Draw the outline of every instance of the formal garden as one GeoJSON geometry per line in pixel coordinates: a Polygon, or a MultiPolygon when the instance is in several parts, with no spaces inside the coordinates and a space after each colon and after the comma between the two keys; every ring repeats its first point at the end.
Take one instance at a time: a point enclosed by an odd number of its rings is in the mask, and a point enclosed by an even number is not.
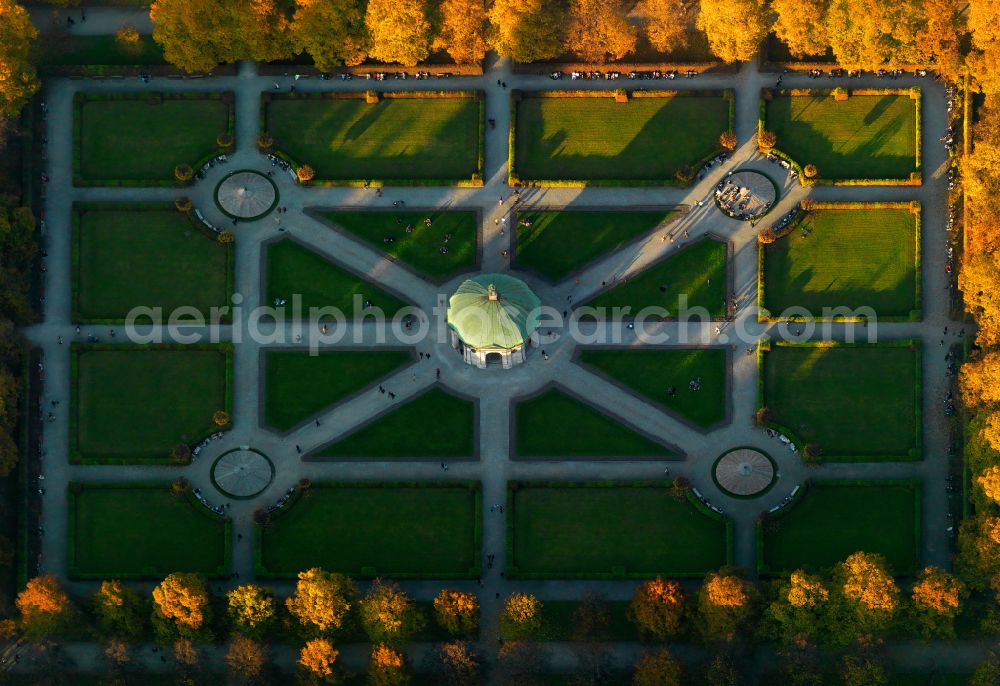
{"type": "Polygon", "coordinates": [[[815,203],[780,237],[770,244],[761,244],[758,296],[762,319],[794,319],[808,316],[814,319],[876,319],[880,321],[919,320],[921,307],[920,249],[920,205],[905,203],[855,204],[815,203]]]}

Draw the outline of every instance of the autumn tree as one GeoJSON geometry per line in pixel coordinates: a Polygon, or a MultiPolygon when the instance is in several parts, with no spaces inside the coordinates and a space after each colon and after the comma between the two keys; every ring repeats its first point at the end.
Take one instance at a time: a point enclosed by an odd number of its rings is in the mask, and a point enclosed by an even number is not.
{"type": "Polygon", "coordinates": [[[441,28],[433,43],[434,49],[444,49],[455,62],[461,65],[480,63],[484,59],[487,49],[486,35],[487,17],[484,0],[443,0],[440,7],[442,19],[441,28]]]}
{"type": "Polygon", "coordinates": [[[706,33],[710,48],[714,55],[726,63],[751,60],[755,58],[761,43],[767,35],[770,24],[767,8],[763,0],[701,0],[699,13],[697,19],[697,26],[706,33]]]}
{"type": "Polygon", "coordinates": [[[431,38],[431,27],[426,15],[425,3],[420,0],[368,0],[365,17],[365,21],[371,40],[368,56],[383,62],[412,66],[424,60],[430,54],[431,38]]]}
{"type": "Polygon", "coordinates": [[[289,22],[274,0],[216,0],[212,2],[192,2],[188,0],[154,0],[150,9],[150,16],[154,24],[153,37],[163,48],[167,61],[189,72],[209,71],[219,64],[245,60],[271,61],[289,57],[293,50],[289,22]]]}
{"type": "Polygon", "coordinates": [[[820,577],[808,574],[802,570],[795,570],[786,581],[777,582],[774,597],[765,609],[761,629],[762,633],[788,644],[815,640],[824,626],[824,619],[830,595],[826,585],[820,577]]]}
{"type": "Polygon", "coordinates": [[[680,664],[667,649],[662,649],[653,654],[645,653],[636,664],[631,686],[682,686],[682,670],[680,664]]]}
{"type": "Polygon", "coordinates": [[[584,61],[602,63],[611,60],[620,60],[635,50],[638,36],[638,29],[630,23],[626,16],[627,10],[622,0],[570,0],[566,42],[572,51],[584,61]]]}
{"type": "Polygon", "coordinates": [[[678,582],[658,577],[640,584],[636,589],[628,609],[628,618],[637,626],[644,637],[661,641],[667,641],[676,637],[680,631],[686,603],[683,592],[678,582]]]}
{"type": "Polygon", "coordinates": [[[732,651],[722,646],[711,659],[705,671],[705,683],[715,686],[748,686],[748,681],[745,676],[746,670],[740,668],[732,651]]]}
{"type": "Polygon", "coordinates": [[[975,482],[978,487],[982,489],[986,497],[1000,505],[1000,466],[994,465],[986,469],[975,478],[975,482]]]}
{"type": "Polygon", "coordinates": [[[544,669],[546,655],[539,644],[533,641],[517,640],[513,641],[507,640],[500,646],[495,674],[496,683],[500,686],[542,686],[538,675],[544,669]]]}
{"type": "MultiPolygon", "coordinates": [[[[977,340],[983,346],[993,346],[1000,343],[1000,266],[1000,251],[989,253],[980,252],[969,255],[963,263],[959,272],[958,284],[964,296],[966,310],[975,318],[978,324],[977,340]]],[[[979,377],[988,373],[990,377],[1000,376],[1000,355],[993,353],[988,364],[974,363],[966,363],[963,367],[963,376],[968,368],[974,368],[973,374],[979,377]]],[[[991,402],[998,402],[994,399],[1000,396],[1000,389],[983,389],[989,391],[992,398],[991,402]]],[[[969,398],[975,406],[980,403],[977,395],[969,398]]],[[[996,228],[1000,231],[1000,225],[996,228]]]]}
{"type": "Polygon", "coordinates": [[[308,641],[300,651],[298,663],[303,672],[303,680],[310,684],[335,684],[339,679],[339,672],[337,662],[339,652],[328,639],[319,638],[308,641]]]}
{"type": "Polygon", "coordinates": [[[925,639],[940,638],[955,638],[954,623],[968,594],[965,584],[947,571],[933,567],[926,567],[921,572],[912,589],[910,613],[914,622],[919,628],[921,634],[925,639]]]}
{"type": "Polygon", "coordinates": [[[887,569],[885,561],[881,555],[864,552],[856,552],[834,568],[830,599],[830,632],[832,641],[838,645],[846,645],[861,635],[877,635],[887,630],[899,610],[899,590],[887,569]]]}
{"type": "Polygon", "coordinates": [[[435,651],[434,672],[444,686],[479,686],[481,682],[480,666],[478,659],[469,643],[464,641],[457,641],[443,644],[435,651]]]}
{"type": "Polygon", "coordinates": [[[368,592],[358,603],[361,626],[370,640],[374,643],[396,646],[407,641],[423,628],[426,622],[413,600],[395,582],[376,579],[368,592]]]}
{"type": "Polygon", "coordinates": [[[66,629],[73,619],[74,610],[70,599],[54,576],[46,575],[30,579],[23,590],[17,596],[15,604],[21,616],[21,633],[29,640],[42,640],[53,636],[66,629]]]}
{"type": "Polygon", "coordinates": [[[996,686],[1000,681],[1000,662],[994,654],[979,666],[971,676],[969,682],[969,686],[996,686]]]}
{"type": "Polygon", "coordinates": [[[206,638],[211,612],[209,593],[204,578],[199,575],[190,573],[174,573],[165,578],[153,591],[154,610],[153,614],[154,626],[164,635],[174,634],[196,640],[206,638]]]}
{"type": "Polygon", "coordinates": [[[756,590],[750,582],[737,575],[734,570],[724,569],[707,575],[697,597],[698,627],[705,639],[709,641],[730,641],[740,634],[754,616],[757,597],[756,590]]]}
{"type": "Polygon", "coordinates": [[[971,32],[971,42],[973,50],[969,57],[970,70],[976,76],[976,81],[983,90],[990,94],[1000,92],[1000,24],[995,20],[1000,14],[1000,2],[996,0],[968,0],[968,27],[971,32]]]}
{"type": "Polygon", "coordinates": [[[518,62],[526,63],[558,57],[563,51],[563,34],[564,18],[561,4],[547,0],[495,0],[488,13],[490,24],[487,42],[503,57],[509,57],[518,62]]]}
{"type": "Polygon", "coordinates": [[[981,437],[992,448],[996,451],[1000,451],[1000,411],[993,411],[986,415],[984,426],[980,433],[981,437]]]}
{"type": "Polygon", "coordinates": [[[196,644],[191,640],[187,638],[179,638],[173,642],[172,648],[174,659],[183,667],[188,669],[196,667],[200,660],[200,652],[196,644]]]}
{"type": "Polygon", "coordinates": [[[919,57],[916,41],[918,33],[923,25],[922,0],[899,0],[889,3],[871,3],[866,0],[830,0],[825,26],[828,39],[839,64],[846,69],[876,70],[880,68],[893,68],[918,61],[919,57]]]}
{"type": "Polygon", "coordinates": [[[434,600],[434,606],[435,618],[440,626],[453,635],[469,635],[476,631],[479,625],[480,617],[480,607],[478,598],[472,593],[447,589],[443,589],[434,600]]]}
{"type": "Polygon", "coordinates": [[[829,40],[826,34],[825,23],[825,14],[830,0],[772,0],[771,7],[778,15],[773,28],[776,36],[786,44],[792,56],[800,58],[823,55],[829,47],[829,40]]]}
{"type": "Polygon", "coordinates": [[[317,635],[330,634],[341,628],[354,604],[357,592],[353,581],[345,576],[328,572],[318,567],[299,573],[295,593],[286,599],[286,606],[290,614],[308,631],[317,635]]]}
{"type": "Polygon", "coordinates": [[[261,676],[267,659],[267,649],[265,645],[259,642],[241,635],[237,635],[232,640],[226,655],[226,662],[232,674],[249,681],[255,680],[261,676]]]}
{"type": "Polygon", "coordinates": [[[237,632],[243,635],[253,638],[260,638],[266,633],[275,620],[276,603],[272,593],[268,589],[252,584],[245,584],[230,590],[227,594],[227,613],[230,621],[237,632]]]}
{"type": "Polygon", "coordinates": [[[368,679],[369,686],[404,686],[411,682],[403,655],[387,646],[379,644],[373,648],[369,664],[368,679]]]}
{"type": "Polygon", "coordinates": [[[856,655],[851,654],[843,656],[839,669],[840,682],[845,686],[888,686],[889,678],[886,669],[880,661],[869,655],[856,655]]]}
{"type": "Polygon", "coordinates": [[[917,33],[916,40],[921,62],[928,64],[946,79],[954,81],[959,79],[963,72],[962,37],[965,32],[965,14],[961,4],[953,0],[923,0],[925,23],[917,33]]]}
{"type": "Polygon", "coordinates": [[[296,0],[296,8],[290,29],[296,50],[305,50],[311,55],[318,69],[328,71],[343,65],[354,66],[362,63],[367,55],[369,44],[368,32],[361,8],[355,0],[296,0]]]}
{"type": "Polygon", "coordinates": [[[133,590],[122,585],[119,580],[102,581],[99,591],[92,596],[92,606],[98,627],[104,636],[120,638],[129,641],[136,641],[143,633],[148,615],[148,607],[141,597],[133,590]]]}
{"type": "Polygon", "coordinates": [[[32,45],[37,36],[37,31],[30,19],[27,11],[13,0],[0,0],[0,120],[16,117],[39,87],[36,71],[30,58],[32,45]]]}
{"type": "Polygon", "coordinates": [[[990,587],[991,579],[1000,572],[1000,517],[988,516],[979,514],[963,521],[959,528],[957,552],[955,560],[955,568],[962,580],[977,590],[985,590],[990,587]]]}
{"type": "Polygon", "coordinates": [[[644,17],[643,31],[653,48],[662,53],[669,53],[685,48],[688,42],[688,32],[693,24],[693,10],[696,4],[680,0],[640,0],[636,10],[644,17]]]}
{"type": "Polygon", "coordinates": [[[500,618],[502,636],[513,638],[528,638],[536,635],[541,628],[542,622],[541,612],[542,604],[535,596],[523,593],[513,593],[506,599],[500,618]]]}
{"type": "Polygon", "coordinates": [[[1000,404],[1000,351],[993,351],[985,354],[977,361],[964,363],[960,371],[960,387],[964,403],[969,407],[1000,404]]]}

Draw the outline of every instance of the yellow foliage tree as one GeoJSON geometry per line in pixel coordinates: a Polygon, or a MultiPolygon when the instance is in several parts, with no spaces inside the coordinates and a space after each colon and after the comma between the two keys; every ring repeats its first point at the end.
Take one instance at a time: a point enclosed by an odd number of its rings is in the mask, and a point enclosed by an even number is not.
{"type": "Polygon", "coordinates": [[[636,588],[628,610],[628,616],[638,627],[641,633],[660,641],[666,641],[673,638],[679,633],[686,603],[683,592],[678,582],[657,577],[642,584],[636,588]]]}
{"type": "Polygon", "coordinates": [[[687,47],[689,30],[693,27],[693,10],[695,5],[684,0],[640,0],[636,11],[644,17],[643,30],[651,45],[658,51],[668,53],[687,47]]]}
{"type": "Polygon", "coordinates": [[[487,50],[486,35],[487,14],[483,0],[445,0],[441,3],[442,27],[433,44],[436,49],[444,49],[455,62],[463,65],[480,63],[484,58],[487,50]]]}
{"type": "Polygon", "coordinates": [[[472,593],[447,589],[443,589],[434,600],[435,616],[439,625],[446,629],[451,635],[463,635],[472,633],[478,628],[480,615],[480,606],[478,598],[472,593]]]}
{"type": "Polygon", "coordinates": [[[979,360],[963,364],[960,371],[960,389],[964,403],[970,407],[977,407],[983,405],[992,405],[1000,403],[1000,352],[996,351],[984,354],[979,360]]]}
{"type": "Polygon", "coordinates": [[[706,33],[711,51],[721,60],[727,63],[752,60],[756,57],[760,44],[766,36],[770,27],[769,12],[763,0],[701,0],[696,25],[706,33]]]}
{"type": "Polygon", "coordinates": [[[963,58],[961,46],[962,36],[965,32],[965,13],[961,5],[953,0],[922,0],[926,23],[917,33],[916,40],[922,62],[930,64],[934,70],[949,80],[957,80],[963,72],[963,58]]]}
{"type": "Polygon", "coordinates": [[[968,4],[968,27],[971,31],[973,52],[969,56],[969,66],[981,88],[988,93],[1000,93],[1000,25],[996,20],[1000,13],[1000,0],[970,0],[968,4]]]}
{"type": "Polygon", "coordinates": [[[790,582],[786,596],[790,605],[794,607],[815,607],[825,604],[829,599],[829,592],[821,580],[817,577],[809,575],[801,570],[797,570],[790,575],[790,582]]]}
{"type": "Polygon", "coordinates": [[[756,593],[753,585],[730,570],[726,569],[708,574],[698,594],[699,628],[707,640],[732,640],[752,617],[756,600],[756,593]]]}
{"type": "Polygon", "coordinates": [[[924,25],[922,0],[899,0],[883,3],[872,3],[867,0],[831,0],[826,16],[826,34],[837,60],[843,68],[874,70],[910,64],[918,60],[917,35],[924,25]]]}
{"type": "Polygon", "coordinates": [[[1000,451],[1000,411],[994,411],[987,415],[985,425],[981,432],[982,437],[995,451],[1000,451]]]}
{"type": "Polygon", "coordinates": [[[227,595],[228,615],[237,631],[248,636],[255,637],[261,636],[274,620],[276,605],[274,597],[270,591],[260,586],[252,584],[245,584],[230,590],[227,595]]]}
{"type": "Polygon", "coordinates": [[[205,581],[200,575],[188,573],[174,573],[165,578],[153,591],[154,615],[171,622],[182,636],[190,636],[201,630],[206,623],[210,612],[210,599],[205,581]]]}
{"type": "Polygon", "coordinates": [[[506,599],[501,615],[501,625],[505,629],[504,633],[515,638],[526,638],[534,635],[541,627],[541,616],[542,604],[534,595],[522,593],[513,593],[506,599]]]}
{"type": "Polygon", "coordinates": [[[771,9],[778,14],[774,27],[774,31],[777,37],[786,43],[791,54],[796,57],[802,57],[823,55],[829,46],[829,40],[826,34],[825,23],[825,16],[829,0],[772,0],[771,9]]]}
{"type": "Polygon", "coordinates": [[[585,61],[602,63],[608,60],[618,60],[635,51],[639,30],[629,22],[626,16],[627,9],[621,0],[571,0],[567,33],[567,44],[575,54],[585,61]]]}
{"type": "Polygon", "coordinates": [[[291,25],[292,37],[297,50],[306,50],[312,57],[318,69],[328,71],[343,65],[354,66],[362,63],[367,55],[369,40],[361,8],[356,0],[296,0],[296,9],[291,25]]]}
{"type": "Polygon", "coordinates": [[[318,567],[299,573],[295,593],[286,600],[286,606],[290,614],[296,618],[301,625],[323,634],[341,628],[354,603],[356,595],[356,588],[352,580],[339,574],[333,574],[318,567]]]}
{"type": "Polygon", "coordinates": [[[422,628],[425,621],[411,598],[394,582],[376,579],[367,594],[358,602],[361,625],[369,639],[374,643],[395,645],[406,641],[422,628]]]}
{"type": "Polygon", "coordinates": [[[37,36],[37,31],[32,23],[26,10],[13,0],[0,0],[0,119],[16,117],[30,98],[38,89],[37,75],[30,58],[31,45],[37,36]]]}
{"type": "Polygon", "coordinates": [[[858,552],[849,556],[846,561],[839,565],[840,576],[844,596],[857,602],[869,610],[890,613],[895,612],[898,607],[899,590],[890,574],[886,571],[884,560],[878,555],[862,552],[858,552]]]}
{"type": "Polygon", "coordinates": [[[488,43],[502,56],[511,58],[519,62],[525,63],[554,58],[563,52],[562,35],[564,20],[561,4],[547,0],[495,0],[488,13],[490,24],[488,43]]]}
{"type": "Polygon", "coordinates": [[[72,605],[69,597],[54,576],[44,575],[29,580],[24,589],[17,596],[15,604],[21,615],[21,629],[25,636],[32,640],[46,639],[64,629],[71,619],[72,605]]]}
{"type": "Polygon", "coordinates": [[[404,686],[410,683],[410,678],[406,671],[406,665],[402,654],[385,645],[380,644],[374,647],[371,655],[368,676],[368,682],[370,686],[404,686]]]}
{"type": "Polygon", "coordinates": [[[986,496],[1000,505],[1000,466],[994,465],[984,470],[975,480],[977,484],[982,488],[986,496]]]}
{"type": "MultiPolygon", "coordinates": [[[[975,318],[979,326],[976,339],[982,346],[994,346],[1000,343],[1000,251],[991,253],[974,253],[968,256],[962,265],[959,274],[958,282],[964,296],[966,310],[975,318]]],[[[1000,396],[1000,389],[993,389],[992,396],[1000,396]]],[[[963,374],[970,365],[963,365],[963,374]]]]}
{"type": "Polygon", "coordinates": [[[301,650],[298,663],[312,680],[324,683],[334,683],[336,661],[339,655],[339,651],[335,649],[333,645],[329,640],[320,638],[308,641],[301,650]]]}
{"type": "Polygon", "coordinates": [[[365,21],[371,40],[368,56],[383,62],[413,66],[424,60],[430,54],[431,38],[431,27],[426,15],[425,3],[420,0],[369,0],[366,10],[365,21]]]}

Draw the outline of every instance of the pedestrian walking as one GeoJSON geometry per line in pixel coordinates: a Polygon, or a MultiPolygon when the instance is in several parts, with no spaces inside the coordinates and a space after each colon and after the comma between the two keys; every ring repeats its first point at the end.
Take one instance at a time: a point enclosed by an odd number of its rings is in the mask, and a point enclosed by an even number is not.
{"type": "Polygon", "coordinates": [[[391,400],[394,400],[396,396],[395,395],[393,392],[389,392],[388,394],[391,400]]]}
{"type": "Polygon", "coordinates": [[[440,379],[441,375],[441,371],[440,368],[437,368],[435,374],[436,372],[436,379],[440,379]]]}
{"type": "Polygon", "coordinates": [[[302,452],[301,448],[299,444],[297,444],[296,443],[295,448],[298,454],[301,454],[302,452]]]}

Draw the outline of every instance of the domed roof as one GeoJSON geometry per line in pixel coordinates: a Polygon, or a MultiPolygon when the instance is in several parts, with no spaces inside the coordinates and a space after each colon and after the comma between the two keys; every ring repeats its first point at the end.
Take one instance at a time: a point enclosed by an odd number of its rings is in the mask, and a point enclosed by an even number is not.
{"type": "Polygon", "coordinates": [[[449,300],[448,322],[464,343],[474,348],[513,348],[522,344],[538,327],[540,300],[522,280],[505,274],[483,274],[463,282],[449,300]]]}

